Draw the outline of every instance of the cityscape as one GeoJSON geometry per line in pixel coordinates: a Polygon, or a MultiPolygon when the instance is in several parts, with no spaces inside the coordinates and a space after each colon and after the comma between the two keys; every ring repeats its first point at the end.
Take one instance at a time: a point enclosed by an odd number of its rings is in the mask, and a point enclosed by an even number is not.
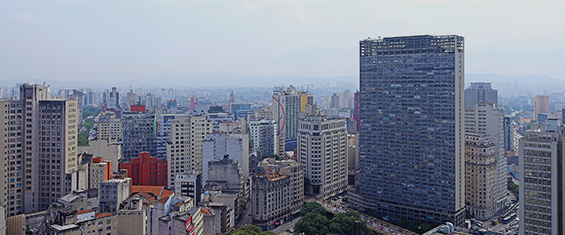
{"type": "MultiPolygon", "coordinates": [[[[127,46],[162,40],[159,36],[123,42],[119,39],[97,42],[93,33],[94,52],[100,42],[110,48],[95,55],[91,47],[75,53],[84,53],[85,59],[68,60],[76,44],[70,43],[41,66],[30,56],[27,69],[9,47],[0,46],[13,60],[0,66],[0,216],[0,235],[84,235],[88,234],[165,235],[300,235],[321,234],[368,235],[433,234],[552,235],[565,234],[565,168],[565,82],[548,64],[536,69],[537,60],[522,63],[482,58],[484,40],[467,28],[460,33],[427,33],[404,26],[402,35],[382,25],[364,33],[378,33],[381,26],[388,35],[347,38],[346,54],[322,54],[323,59],[305,58],[300,48],[291,50],[298,57],[280,53],[291,44],[264,51],[264,58],[246,59],[248,50],[229,63],[224,62],[249,44],[236,35],[230,44],[234,50],[201,51],[209,47],[204,36],[175,35],[166,37],[166,46],[132,51],[127,46]],[[189,54],[187,59],[175,54],[154,59],[170,49],[189,54]],[[170,45],[190,41],[203,43],[197,48],[170,45]],[[498,64],[500,70],[487,70],[498,64]],[[97,56],[109,61],[101,64],[97,56]]],[[[203,2],[150,2],[131,5],[131,11],[84,10],[80,16],[64,11],[82,6],[101,7],[109,3],[9,3],[7,17],[17,28],[0,23],[0,27],[16,34],[3,41],[17,49],[25,44],[31,50],[21,50],[22,56],[43,55],[49,48],[36,40],[17,42],[18,33],[41,33],[50,44],[55,31],[65,31],[69,25],[88,25],[93,32],[113,23],[81,21],[100,11],[114,17],[151,12],[180,21],[191,19],[225,19],[203,2]],[[178,13],[191,7],[204,12],[196,17],[178,13]],[[22,12],[46,9],[39,17],[22,12]],[[63,26],[64,17],[73,18],[63,26]]],[[[303,15],[297,24],[288,12],[316,9],[309,4],[260,1],[240,3],[214,3],[226,16],[241,11],[273,23],[273,19],[289,19],[288,25],[273,24],[283,30],[302,24],[319,27],[303,15]],[[280,9],[286,16],[275,16],[280,9]]],[[[122,37],[139,36],[138,28],[111,28],[107,32],[123,32],[122,37]]],[[[149,32],[160,31],[141,17],[129,26],[151,25],[149,32]]],[[[425,9],[437,6],[446,7],[445,3],[410,3],[425,9]]],[[[77,39],[83,37],[83,29],[73,28],[77,39]]],[[[342,43],[329,39],[325,49],[342,43]]],[[[321,19],[330,19],[317,11],[309,11],[321,19]]],[[[250,20],[239,15],[233,21],[250,20]]],[[[196,27],[195,32],[213,30],[196,27]]],[[[344,7],[336,3],[327,9],[344,7]]],[[[174,22],[155,18],[156,22],[174,22]]]]}

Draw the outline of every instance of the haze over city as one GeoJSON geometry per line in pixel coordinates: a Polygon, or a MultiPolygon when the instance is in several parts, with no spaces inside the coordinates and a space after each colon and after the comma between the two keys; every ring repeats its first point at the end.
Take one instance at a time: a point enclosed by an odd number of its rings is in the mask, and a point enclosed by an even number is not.
{"type": "MultiPolygon", "coordinates": [[[[249,1],[214,0],[210,1],[185,0],[139,1],[82,1],[49,0],[45,1],[1,1],[0,6],[0,80],[34,81],[51,80],[63,81],[114,82],[181,74],[210,74],[222,72],[246,76],[268,77],[277,85],[276,76],[327,77],[345,76],[358,79],[358,41],[367,37],[415,35],[424,34],[440,35],[453,34],[464,35],[466,39],[466,73],[509,75],[542,75],[559,79],[565,78],[560,68],[564,61],[561,40],[565,35],[565,7],[563,1],[458,1],[436,0],[368,1],[278,1],[271,0],[249,1]]],[[[190,76],[185,76],[186,83],[190,83],[190,76]]]]}

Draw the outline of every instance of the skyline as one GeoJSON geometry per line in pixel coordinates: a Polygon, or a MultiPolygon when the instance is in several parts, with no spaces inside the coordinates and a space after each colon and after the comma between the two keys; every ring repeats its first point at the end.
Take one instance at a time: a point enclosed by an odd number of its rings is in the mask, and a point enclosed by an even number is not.
{"type": "Polygon", "coordinates": [[[485,73],[505,75],[543,75],[558,79],[565,79],[557,66],[565,61],[559,56],[564,52],[558,41],[565,32],[562,2],[548,1],[543,3],[498,1],[423,1],[409,0],[390,3],[385,1],[345,3],[328,3],[320,1],[184,1],[180,0],[135,2],[79,1],[17,1],[0,2],[0,28],[4,33],[0,38],[0,80],[38,80],[118,82],[176,74],[211,74],[221,72],[261,77],[291,76],[312,77],[357,77],[359,72],[357,52],[360,40],[369,38],[431,34],[432,35],[455,34],[465,36],[467,43],[466,73],[485,73]],[[537,13],[535,9],[544,9],[543,13],[537,13]]]}

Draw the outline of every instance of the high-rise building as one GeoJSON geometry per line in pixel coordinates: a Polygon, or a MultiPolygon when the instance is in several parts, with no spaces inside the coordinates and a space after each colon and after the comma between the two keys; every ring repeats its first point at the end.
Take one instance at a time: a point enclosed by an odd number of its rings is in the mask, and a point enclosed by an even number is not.
{"type": "Polygon", "coordinates": [[[355,120],[356,124],[356,132],[359,132],[360,130],[360,92],[356,91],[354,95],[354,108],[353,119],[355,120]]]}
{"type": "Polygon", "coordinates": [[[564,172],[563,168],[565,157],[564,153],[565,139],[563,136],[559,119],[551,119],[546,121],[546,124],[541,124],[539,129],[526,130],[524,138],[520,139],[519,157],[520,161],[519,165],[520,179],[519,196],[520,206],[519,210],[520,226],[520,235],[550,235],[565,234],[564,223],[565,208],[563,204],[565,197],[565,193],[563,189],[564,172]]]}
{"type": "Polygon", "coordinates": [[[314,98],[312,94],[308,94],[310,93],[307,91],[298,91],[297,93],[300,97],[300,112],[305,111],[306,105],[313,105],[314,103],[314,98]]]}
{"type": "Polygon", "coordinates": [[[485,134],[489,136],[491,141],[495,144],[497,177],[496,182],[497,182],[496,191],[489,191],[490,194],[496,192],[497,196],[496,210],[499,211],[508,205],[507,184],[507,163],[504,150],[504,117],[502,108],[496,107],[496,104],[490,103],[475,102],[471,108],[465,108],[465,132],[468,133],[485,134]]]}
{"type": "Polygon", "coordinates": [[[483,221],[487,221],[497,214],[497,206],[498,196],[497,189],[498,181],[497,158],[497,154],[495,146],[490,140],[490,136],[483,134],[467,133],[465,136],[466,143],[465,158],[465,196],[468,211],[477,219],[483,221]]]}
{"type": "Polygon", "coordinates": [[[176,174],[176,178],[174,184],[175,196],[179,196],[192,198],[193,204],[192,206],[198,206],[198,204],[201,200],[202,188],[202,177],[201,173],[192,171],[188,172],[184,172],[176,174]]]}
{"type": "Polygon", "coordinates": [[[167,176],[168,188],[173,188],[174,186],[175,175],[186,171],[203,172],[202,161],[203,142],[205,139],[207,134],[212,132],[212,123],[204,116],[177,116],[174,120],[170,122],[170,140],[167,144],[166,149],[166,153],[168,165],[167,176]]]}
{"type": "Polygon", "coordinates": [[[97,124],[98,127],[97,132],[97,140],[104,140],[110,143],[116,143],[122,140],[122,126],[121,119],[115,115],[115,113],[111,111],[107,111],[101,115],[97,124]]]}
{"type": "Polygon", "coordinates": [[[297,94],[296,90],[292,85],[289,88],[285,90],[284,87],[275,87],[272,98],[273,98],[271,110],[272,114],[272,118],[277,122],[277,126],[278,128],[277,132],[284,135],[286,139],[291,139],[296,138],[297,134],[298,124],[299,119],[298,118],[301,106],[301,97],[297,94]]]}
{"type": "Polygon", "coordinates": [[[249,121],[249,129],[253,143],[253,150],[259,153],[260,158],[261,157],[277,153],[277,126],[275,121],[271,120],[262,120],[258,121],[249,121]]]}
{"type": "Polygon", "coordinates": [[[340,98],[338,94],[339,93],[333,93],[333,95],[331,97],[330,109],[339,109],[340,107],[340,98]]]}
{"type": "Polygon", "coordinates": [[[536,96],[534,102],[534,118],[539,121],[539,116],[538,118],[539,113],[549,113],[549,96],[536,96]]]}
{"type": "Polygon", "coordinates": [[[491,83],[483,82],[473,82],[469,88],[465,90],[465,108],[472,108],[475,102],[489,103],[493,103],[497,106],[498,98],[498,91],[491,88],[491,83]]]}
{"type": "Polygon", "coordinates": [[[328,198],[345,191],[347,186],[348,162],[347,133],[346,125],[344,119],[327,119],[325,115],[318,113],[314,113],[300,120],[300,127],[298,131],[297,146],[297,160],[306,166],[305,176],[309,179],[310,183],[308,190],[310,194],[318,195],[324,198],[328,198]]]}
{"type": "Polygon", "coordinates": [[[140,152],[149,152],[151,156],[156,156],[157,150],[156,141],[155,114],[148,114],[138,111],[127,111],[122,113],[121,121],[122,125],[122,162],[128,162],[133,158],[138,157],[140,152]]]}
{"type": "Polygon", "coordinates": [[[463,224],[465,215],[464,148],[464,38],[456,35],[437,36],[423,35],[419,36],[396,37],[377,39],[368,39],[360,41],[360,150],[360,194],[371,208],[390,220],[421,220],[436,223],[452,222],[459,227],[463,224]]]}
{"type": "Polygon", "coordinates": [[[75,171],[78,166],[77,151],[78,105],[76,100],[50,99],[50,88],[42,85],[36,85],[22,84],[20,88],[20,100],[0,101],[0,116],[4,116],[0,123],[0,127],[3,131],[1,135],[3,140],[0,144],[3,148],[0,161],[4,167],[2,177],[3,192],[0,197],[3,205],[7,205],[6,212],[8,216],[25,213],[31,213],[47,209],[49,205],[70,191],[71,186],[68,180],[68,173],[75,171]]]}
{"type": "Polygon", "coordinates": [[[503,122],[504,130],[504,150],[509,152],[512,151],[512,145],[511,124],[510,117],[504,117],[504,124],[503,122]]]}

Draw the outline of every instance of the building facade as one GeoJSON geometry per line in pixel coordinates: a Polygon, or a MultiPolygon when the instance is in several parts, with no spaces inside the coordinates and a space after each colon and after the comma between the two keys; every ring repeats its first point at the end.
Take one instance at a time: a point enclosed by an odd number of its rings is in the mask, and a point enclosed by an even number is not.
{"type": "Polygon", "coordinates": [[[316,114],[300,120],[297,142],[298,142],[297,160],[306,166],[306,172],[305,176],[309,179],[310,185],[307,190],[310,194],[322,196],[324,198],[332,197],[345,191],[347,187],[348,160],[347,131],[344,119],[327,119],[324,115],[316,114]]]}
{"type": "Polygon", "coordinates": [[[132,185],[137,185],[167,186],[167,174],[168,164],[166,160],[160,160],[156,157],[151,157],[149,152],[140,152],[139,157],[130,159],[130,162],[124,162],[120,163],[120,169],[127,169],[128,177],[132,179],[132,185]]]}
{"type": "Polygon", "coordinates": [[[520,226],[520,235],[546,234],[556,235],[565,233],[564,222],[565,207],[563,205],[564,198],[563,185],[564,175],[563,168],[565,156],[564,149],[565,138],[563,138],[559,120],[554,120],[551,122],[556,124],[541,125],[539,129],[532,129],[525,132],[524,138],[520,139],[520,149],[519,153],[520,159],[519,173],[520,178],[519,201],[521,202],[519,210],[520,226]]]}
{"type": "Polygon", "coordinates": [[[212,133],[212,123],[204,116],[177,116],[174,121],[171,121],[170,128],[170,140],[166,146],[168,167],[167,170],[167,186],[172,189],[174,186],[175,175],[187,171],[202,172],[202,159],[203,143],[208,133],[212,133]]]}
{"type": "Polygon", "coordinates": [[[538,117],[540,113],[549,113],[549,96],[536,96],[534,100],[534,118],[539,121],[539,117],[538,117]]]}
{"type": "Polygon", "coordinates": [[[110,143],[116,143],[122,140],[122,126],[121,119],[116,116],[114,112],[109,111],[102,114],[97,123],[97,138],[99,141],[104,140],[110,143]]]}
{"type": "Polygon", "coordinates": [[[176,178],[174,184],[175,196],[181,196],[188,197],[193,199],[193,206],[197,206],[201,200],[202,188],[202,177],[201,173],[195,172],[181,172],[183,173],[176,174],[176,178]]]}
{"type": "Polygon", "coordinates": [[[489,135],[468,133],[465,136],[466,145],[465,156],[465,194],[467,209],[477,219],[483,221],[487,221],[491,218],[496,215],[498,197],[497,188],[498,182],[497,159],[497,155],[495,145],[490,140],[489,135]]]}
{"type": "Polygon", "coordinates": [[[157,153],[156,142],[155,114],[147,114],[143,112],[135,111],[122,112],[121,123],[122,121],[122,154],[123,162],[128,162],[133,158],[138,157],[140,152],[149,152],[151,156],[156,156],[157,153]]]}
{"type": "Polygon", "coordinates": [[[472,108],[476,102],[487,103],[492,103],[497,105],[498,101],[498,91],[491,88],[491,83],[481,82],[473,82],[469,88],[465,90],[465,108],[472,108]]]}
{"type": "Polygon", "coordinates": [[[394,37],[378,39],[368,39],[360,41],[360,175],[360,193],[372,208],[388,219],[393,220],[422,220],[434,223],[452,222],[458,226],[463,225],[465,200],[464,159],[464,38],[456,35],[437,36],[424,35],[420,36],[394,37]]]}
{"type": "Polygon", "coordinates": [[[253,142],[253,150],[258,153],[261,157],[277,153],[277,126],[275,121],[271,120],[262,120],[258,121],[249,121],[249,131],[251,135],[253,142]]]}
{"type": "Polygon", "coordinates": [[[298,118],[301,106],[301,97],[297,93],[294,87],[290,86],[289,88],[285,90],[284,87],[275,87],[272,98],[273,98],[271,110],[272,114],[272,118],[277,122],[278,131],[280,134],[284,134],[285,139],[291,139],[296,138],[297,134],[298,124],[299,119],[298,118]]]}
{"type": "Polygon", "coordinates": [[[497,194],[497,198],[496,209],[499,211],[508,205],[507,184],[507,164],[504,147],[504,117],[502,108],[497,107],[495,103],[490,103],[474,102],[473,107],[465,109],[465,129],[466,133],[476,133],[485,134],[489,136],[491,140],[495,145],[497,175],[495,175],[497,184],[496,190],[497,194]]]}

